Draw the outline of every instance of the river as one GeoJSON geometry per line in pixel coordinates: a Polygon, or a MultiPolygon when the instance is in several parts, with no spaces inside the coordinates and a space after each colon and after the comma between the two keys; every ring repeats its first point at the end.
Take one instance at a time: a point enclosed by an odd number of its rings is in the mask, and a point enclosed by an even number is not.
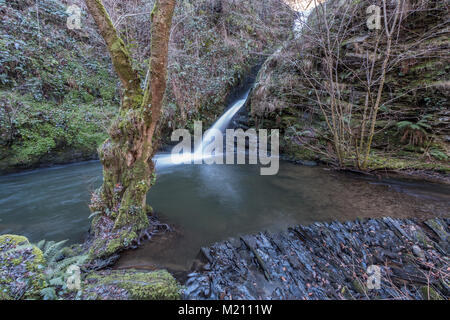
{"type": "MultiPolygon", "coordinates": [[[[148,203],[152,205],[160,219],[174,226],[175,231],[165,236],[157,237],[140,248],[123,254],[116,267],[121,268],[133,267],[150,268],[166,267],[173,271],[181,271],[189,268],[201,247],[235,236],[264,230],[275,231],[297,224],[307,224],[315,221],[350,220],[360,217],[390,216],[395,217],[421,217],[446,215],[450,206],[450,186],[400,179],[378,179],[333,171],[322,167],[307,167],[281,161],[279,174],[272,176],[260,176],[258,165],[185,165],[157,167],[158,176],[156,185],[148,193],[148,203]]],[[[68,239],[72,243],[83,241],[90,226],[88,205],[90,194],[101,182],[101,164],[97,161],[87,162],[8,175],[0,177],[0,234],[11,233],[27,236],[31,241],[68,239]]]]}

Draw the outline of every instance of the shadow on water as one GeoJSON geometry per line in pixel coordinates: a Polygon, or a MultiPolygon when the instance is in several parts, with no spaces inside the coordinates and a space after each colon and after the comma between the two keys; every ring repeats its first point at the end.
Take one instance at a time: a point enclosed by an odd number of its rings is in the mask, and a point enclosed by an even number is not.
{"type": "MultiPolygon", "coordinates": [[[[324,168],[299,166],[281,161],[278,176],[261,176],[257,165],[182,165],[158,169],[158,183],[149,191],[148,200],[162,220],[175,226],[175,232],[157,237],[136,250],[125,252],[117,263],[116,268],[127,268],[132,267],[146,269],[165,267],[172,271],[185,271],[191,266],[200,248],[231,237],[264,230],[277,231],[295,224],[307,224],[315,221],[350,220],[359,217],[377,217],[381,216],[408,217],[446,216],[450,205],[450,186],[398,179],[377,179],[331,171],[324,168]]],[[[82,241],[89,227],[89,214],[88,203],[91,191],[101,183],[101,168],[99,162],[88,162],[79,164],[9,175],[0,177],[0,234],[8,233],[21,234],[36,242],[41,239],[58,240],[69,239],[72,243],[82,241]]]]}

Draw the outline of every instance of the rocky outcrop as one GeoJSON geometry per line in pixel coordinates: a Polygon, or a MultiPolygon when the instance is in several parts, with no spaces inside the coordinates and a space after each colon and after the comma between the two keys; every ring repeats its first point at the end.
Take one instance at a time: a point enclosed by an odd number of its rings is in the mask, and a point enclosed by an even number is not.
{"type": "Polygon", "coordinates": [[[205,265],[189,275],[184,293],[185,297],[191,299],[448,299],[450,295],[448,280],[449,229],[450,219],[441,219],[437,218],[426,221],[407,220],[385,218],[345,222],[317,223],[307,226],[297,226],[280,233],[271,233],[263,232],[215,244],[208,248],[202,248],[201,255],[205,265]],[[376,275],[379,269],[379,288],[376,275]]]}

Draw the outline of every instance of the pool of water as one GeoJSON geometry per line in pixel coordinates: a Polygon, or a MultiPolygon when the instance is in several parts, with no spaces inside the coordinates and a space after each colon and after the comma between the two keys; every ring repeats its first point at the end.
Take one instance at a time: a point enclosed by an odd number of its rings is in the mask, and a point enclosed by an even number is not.
{"type": "MultiPolygon", "coordinates": [[[[164,267],[174,270],[185,270],[190,267],[201,246],[205,246],[231,237],[263,230],[276,231],[298,223],[306,224],[316,221],[347,220],[359,217],[377,217],[382,216],[411,217],[446,216],[450,205],[450,186],[407,180],[377,179],[332,171],[325,168],[300,166],[281,161],[279,174],[272,176],[261,176],[258,165],[181,165],[161,168],[157,166],[158,178],[156,185],[149,192],[148,201],[162,220],[174,226],[175,232],[154,239],[136,250],[125,252],[117,264],[116,268],[151,268],[164,267]]],[[[0,177],[0,234],[9,233],[25,235],[32,241],[69,239],[71,243],[83,241],[90,224],[88,204],[91,192],[101,183],[101,165],[94,161],[15,174],[0,177]]]]}

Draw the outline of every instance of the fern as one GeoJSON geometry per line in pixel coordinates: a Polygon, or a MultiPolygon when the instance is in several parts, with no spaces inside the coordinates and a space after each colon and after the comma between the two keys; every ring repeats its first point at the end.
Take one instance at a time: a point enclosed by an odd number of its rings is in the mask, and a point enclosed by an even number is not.
{"type": "Polygon", "coordinates": [[[64,241],[57,242],[51,241],[46,244],[44,248],[43,253],[45,259],[49,265],[53,263],[62,255],[61,253],[61,249],[62,249],[64,245],[68,240],[62,240],[64,241]]]}
{"type": "Polygon", "coordinates": [[[69,274],[66,272],[68,267],[75,265],[81,266],[86,261],[88,257],[87,255],[79,255],[71,257],[64,257],[62,251],[63,247],[67,240],[58,242],[41,240],[36,246],[42,250],[46,263],[44,274],[46,275],[49,286],[40,292],[44,299],[57,299],[57,293],[64,293],[67,288],[66,281],[69,274]]]}
{"type": "Polygon", "coordinates": [[[89,215],[88,219],[90,219],[102,213],[100,212],[102,211],[95,211],[97,212],[93,212],[93,213],[89,215]]]}
{"type": "Polygon", "coordinates": [[[409,144],[416,145],[422,145],[427,137],[427,130],[431,130],[432,126],[428,124],[428,120],[432,119],[430,115],[424,115],[418,122],[414,123],[410,121],[401,121],[396,124],[397,128],[403,133],[401,140],[403,142],[407,141],[409,137],[409,144]]]}
{"type": "Polygon", "coordinates": [[[444,152],[438,149],[431,149],[429,153],[430,153],[430,155],[439,160],[444,161],[448,161],[449,158],[447,154],[444,152]]]}
{"type": "Polygon", "coordinates": [[[86,255],[79,255],[81,256],[76,256],[69,258],[64,259],[54,264],[53,270],[57,273],[65,272],[68,267],[72,265],[76,265],[80,266],[81,265],[87,260],[88,256],[86,255]]]}
{"type": "Polygon", "coordinates": [[[35,245],[41,250],[43,250],[43,247],[46,241],[44,240],[42,240],[40,241],[35,245]]]}
{"type": "Polygon", "coordinates": [[[66,283],[62,277],[56,277],[58,278],[53,278],[49,280],[49,284],[52,286],[58,286],[62,287],[66,285],[66,283]]]}
{"type": "Polygon", "coordinates": [[[43,297],[44,300],[55,300],[57,297],[55,289],[51,287],[46,287],[40,291],[40,293],[43,297]]]}

